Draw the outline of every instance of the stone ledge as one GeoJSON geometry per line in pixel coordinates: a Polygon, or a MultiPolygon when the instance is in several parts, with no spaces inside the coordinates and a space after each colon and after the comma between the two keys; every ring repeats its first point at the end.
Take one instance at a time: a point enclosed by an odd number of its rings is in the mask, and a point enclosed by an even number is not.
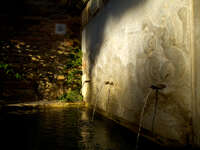
{"type": "MultiPolygon", "coordinates": [[[[169,139],[158,135],[153,134],[152,132],[144,128],[142,128],[140,135],[153,142],[161,146],[167,147],[168,148],[183,149],[187,147],[190,147],[190,145],[183,145],[176,140],[169,139]]],[[[125,127],[131,131],[136,134],[138,133],[138,125],[122,118],[105,111],[99,108],[96,108],[96,112],[104,117],[105,117],[111,120],[124,127],[125,127]]],[[[89,104],[86,104],[89,109],[93,109],[93,105],[89,104]]]]}
{"type": "Polygon", "coordinates": [[[38,109],[51,108],[55,108],[72,107],[87,107],[87,104],[86,103],[82,101],[81,102],[77,102],[71,103],[73,102],[68,102],[52,101],[39,101],[37,102],[23,103],[13,104],[9,104],[2,106],[1,107],[2,110],[5,110],[20,109],[26,110],[31,109],[38,109]]]}

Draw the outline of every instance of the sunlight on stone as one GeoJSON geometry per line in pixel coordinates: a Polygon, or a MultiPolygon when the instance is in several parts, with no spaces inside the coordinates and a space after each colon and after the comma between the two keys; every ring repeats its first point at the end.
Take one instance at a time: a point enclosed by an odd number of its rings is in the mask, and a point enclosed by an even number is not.
{"type": "Polygon", "coordinates": [[[63,75],[58,75],[57,78],[57,80],[64,80],[65,78],[65,76],[63,75]]]}
{"type": "Polygon", "coordinates": [[[32,57],[32,60],[35,61],[39,61],[36,57],[32,57]]]}
{"type": "Polygon", "coordinates": [[[37,55],[37,58],[40,59],[41,59],[41,56],[37,55]]]}
{"type": "Polygon", "coordinates": [[[17,43],[16,48],[20,49],[20,45],[18,44],[17,43]]]}
{"type": "Polygon", "coordinates": [[[58,54],[63,54],[63,51],[60,51],[59,49],[58,54]]]}

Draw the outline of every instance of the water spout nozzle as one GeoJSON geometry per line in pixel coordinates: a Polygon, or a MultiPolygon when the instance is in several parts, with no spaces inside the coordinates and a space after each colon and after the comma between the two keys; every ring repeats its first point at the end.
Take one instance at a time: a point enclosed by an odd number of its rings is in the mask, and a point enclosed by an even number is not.
{"type": "Polygon", "coordinates": [[[150,89],[151,88],[155,90],[160,90],[166,88],[166,85],[164,84],[159,84],[155,85],[151,85],[150,89]]]}
{"type": "Polygon", "coordinates": [[[90,81],[92,80],[85,80],[83,83],[83,84],[88,83],[92,82],[90,81]]]}
{"type": "Polygon", "coordinates": [[[108,85],[109,83],[109,81],[105,81],[105,84],[108,85]]]}
{"type": "Polygon", "coordinates": [[[106,84],[104,85],[113,85],[115,84],[111,81],[112,82],[108,81],[103,82],[106,84]]]}
{"type": "Polygon", "coordinates": [[[114,85],[114,83],[112,82],[110,82],[110,85],[114,85]]]}

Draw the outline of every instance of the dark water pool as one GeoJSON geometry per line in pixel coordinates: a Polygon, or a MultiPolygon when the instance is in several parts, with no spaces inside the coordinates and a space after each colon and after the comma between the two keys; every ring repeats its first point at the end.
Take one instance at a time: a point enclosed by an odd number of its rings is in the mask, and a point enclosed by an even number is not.
{"type": "MultiPolygon", "coordinates": [[[[57,109],[53,109],[25,111],[13,111],[1,113],[0,118],[0,144],[1,150],[134,150],[135,148],[136,135],[124,128],[118,125],[113,122],[102,117],[98,115],[95,116],[94,122],[90,122],[91,116],[89,111],[85,108],[61,108],[57,109]]],[[[164,149],[149,141],[141,137],[140,145],[140,149],[151,149],[149,148],[158,149],[164,149]]]]}

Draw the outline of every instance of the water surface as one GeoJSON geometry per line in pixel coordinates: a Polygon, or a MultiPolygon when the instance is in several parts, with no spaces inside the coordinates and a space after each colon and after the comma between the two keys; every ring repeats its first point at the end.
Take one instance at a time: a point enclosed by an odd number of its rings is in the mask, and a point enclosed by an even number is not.
{"type": "MultiPolygon", "coordinates": [[[[104,118],[96,114],[92,123],[91,119],[92,115],[86,108],[61,108],[57,109],[52,109],[24,111],[12,111],[1,113],[0,118],[0,132],[1,144],[2,150],[135,150],[136,139],[137,135],[111,121],[104,118]]],[[[140,149],[151,149],[149,148],[157,149],[161,147],[141,137],[140,144],[140,149]]]]}

